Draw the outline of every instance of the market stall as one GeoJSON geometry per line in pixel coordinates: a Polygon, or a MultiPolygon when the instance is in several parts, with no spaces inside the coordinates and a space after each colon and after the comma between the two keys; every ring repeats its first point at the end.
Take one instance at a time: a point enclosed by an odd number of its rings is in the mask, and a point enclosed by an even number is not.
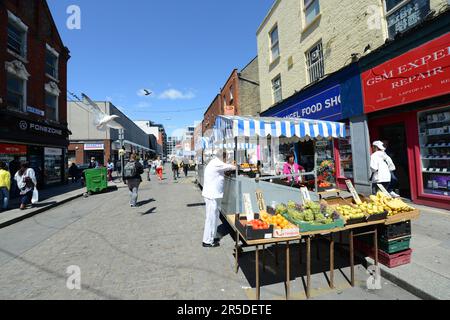
{"type": "MultiPolygon", "coordinates": [[[[247,158],[247,148],[254,148],[259,158],[262,142],[271,138],[270,145],[274,146],[273,139],[282,139],[290,141],[303,140],[323,141],[345,137],[345,128],[343,124],[330,122],[292,119],[235,117],[221,116],[217,118],[211,148],[223,148],[226,152],[226,162],[236,161],[237,167],[234,176],[228,176],[225,183],[224,196],[221,208],[222,213],[237,235],[235,248],[236,272],[238,268],[239,251],[242,246],[255,247],[255,263],[257,300],[260,296],[259,273],[259,257],[261,246],[264,257],[264,250],[275,247],[282,243],[286,243],[286,298],[289,298],[289,284],[290,276],[289,245],[297,241],[306,243],[307,296],[309,299],[311,283],[311,239],[323,238],[329,241],[330,260],[330,287],[333,288],[334,257],[335,235],[340,234],[339,245],[343,246],[342,235],[348,232],[348,249],[350,254],[351,286],[355,284],[354,260],[355,248],[354,241],[356,237],[370,237],[367,254],[373,256],[376,264],[378,264],[380,229],[382,235],[390,233],[390,237],[386,241],[397,241],[398,229],[389,229],[391,225],[402,224],[418,217],[419,212],[399,199],[394,199],[386,192],[380,192],[367,198],[357,193],[348,180],[348,192],[328,192],[327,197],[322,197],[316,179],[313,191],[305,185],[301,188],[272,183],[274,179],[295,178],[301,176],[312,175],[317,178],[319,168],[315,164],[313,171],[286,174],[276,173],[264,174],[258,165],[256,176],[252,177],[245,173],[249,169],[253,171],[252,167],[240,166],[240,160],[247,158]]],[[[317,154],[313,163],[317,164],[317,154]]]]}

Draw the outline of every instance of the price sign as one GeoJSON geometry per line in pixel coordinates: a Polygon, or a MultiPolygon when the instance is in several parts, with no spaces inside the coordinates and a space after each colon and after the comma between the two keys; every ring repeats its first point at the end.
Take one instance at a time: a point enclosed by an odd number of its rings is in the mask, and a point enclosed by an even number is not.
{"type": "Polygon", "coordinates": [[[357,204],[361,204],[362,202],[358,194],[351,181],[349,180],[347,180],[345,181],[349,191],[352,195],[352,196],[357,204]]]}
{"type": "Polygon", "coordinates": [[[303,200],[303,202],[307,201],[311,201],[311,197],[309,191],[306,187],[301,187],[300,190],[301,197],[303,200]]]}
{"type": "Polygon", "coordinates": [[[251,194],[245,193],[243,194],[244,210],[245,215],[246,213],[247,221],[251,221],[254,220],[254,212],[252,206],[250,195],[251,194]]]}
{"type": "Polygon", "coordinates": [[[262,211],[266,211],[267,208],[265,203],[263,195],[262,190],[258,189],[257,191],[256,189],[256,196],[259,209],[260,213],[262,211]]]}
{"type": "Polygon", "coordinates": [[[384,194],[389,198],[393,198],[392,197],[382,184],[377,184],[377,186],[381,191],[384,194]]]}

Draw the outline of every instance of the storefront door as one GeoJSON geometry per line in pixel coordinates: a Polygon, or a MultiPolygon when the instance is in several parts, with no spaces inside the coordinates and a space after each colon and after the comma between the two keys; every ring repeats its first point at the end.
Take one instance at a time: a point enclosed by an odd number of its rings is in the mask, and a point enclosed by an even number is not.
{"type": "Polygon", "coordinates": [[[407,153],[406,151],[407,147],[406,131],[404,122],[387,125],[379,128],[379,139],[384,142],[386,148],[386,152],[392,159],[397,169],[396,168],[395,174],[399,182],[394,182],[394,189],[398,189],[402,197],[411,198],[409,171],[409,163],[407,153]]]}

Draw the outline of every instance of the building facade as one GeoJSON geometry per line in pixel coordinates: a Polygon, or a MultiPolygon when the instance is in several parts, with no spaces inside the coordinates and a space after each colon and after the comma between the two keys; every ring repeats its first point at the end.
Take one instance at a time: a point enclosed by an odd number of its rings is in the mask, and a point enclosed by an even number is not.
{"type": "Polygon", "coordinates": [[[303,88],[338,70],[379,47],[383,45],[387,39],[393,39],[397,33],[405,31],[423,21],[431,10],[439,11],[447,5],[447,0],[397,0],[393,1],[379,0],[344,0],[339,2],[320,0],[301,0],[297,1],[277,0],[262,23],[257,31],[261,108],[264,111],[296,93],[303,88]]]}
{"type": "Polygon", "coordinates": [[[6,0],[0,2],[0,160],[8,163],[14,159],[21,161],[27,160],[37,173],[39,186],[43,186],[65,182],[67,174],[66,162],[69,132],[67,121],[67,106],[66,102],[67,82],[67,63],[70,57],[69,51],[64,45],[59,34],[46,1],[42,0],[30,0],[18,1],[6,0]]]}
{"type": "MultiPolygon", "coordinates": [[[[115,162],[119,160],[119,151],[122,147],[120,142],[119,130],[108,128],[104,130],[98,130],[94,123],[93,116],[84,106],[82,102],[76,101],[68,101],[68,120],[71,133],[70,137],[69,154],[69,161],[78,164],[83,164],[88,163],[91,157],[95,157],[100,164],[105,165],[109,159],[115,162]]],[[[100,109],[108,115],[116,115],[120,117],[115,121],[124,127],[124,146],[127,154],[136,153],[143,157],[150,156],[151,151],[148,136],[144,131],[110,102],[96,102],[100,109]]]]}
{"type": "Polygon", "coordinates": [[[167,157],[166,134],[163,125],[157,124],[151,121],[135,121],[136,125],[137,125],[145,132],[146,132],[149,137],[150,145],[150,149],[155,150],[154,156],[167,157]]]}

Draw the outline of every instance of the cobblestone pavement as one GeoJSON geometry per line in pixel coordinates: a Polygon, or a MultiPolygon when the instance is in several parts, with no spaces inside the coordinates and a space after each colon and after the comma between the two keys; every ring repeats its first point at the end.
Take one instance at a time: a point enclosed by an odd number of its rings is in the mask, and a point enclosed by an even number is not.
{"type": "MultiPolygon", "coordinates": [[[[127,188],[121,183],[117,191],[78,199],[29,219],[0,230],[0,299],[198,299],[241,300],[254,299],[254,254],[246,248],[241,260],[242,267],[237,275],[234,271],[233,240],[222,225],[221,231],[224,235],[220,248],[205,249],[201,246],[204,218],[204,205],[199,190],[193,182],[193,177],[181,179],[175,184],[168,173],[162,183],[153,177],[151,182],[144,181],[139,194],[140,207],[134,209],[130,208],[127,188]],[[69,266],[78,266],[81,271],[81,290],[68,290],[67,283],[69,266]]],[[[365,289],[366,270],[360,266],[357,271],[358,282],[356,288],[350,288],[344,275],[348,276],[349,272],[343,259],[341,271],[336,272],[336,290],[329,290],[324,275],[320,272],[313,277],[313,299],[417,299],[412,295],[383,279],[383,290],[369,291],[365,289]]],[[[261,294],[263,299],[283,299],[285,290],[281,275],[276,275],[273,260],[267,253],[267,271],[263,274],[261,294]]],[[[302,279],[293,268],[292,299],[305,299],[302,279]]],[[[284,270],[282,263],[278,269],[284,270]]]]}

